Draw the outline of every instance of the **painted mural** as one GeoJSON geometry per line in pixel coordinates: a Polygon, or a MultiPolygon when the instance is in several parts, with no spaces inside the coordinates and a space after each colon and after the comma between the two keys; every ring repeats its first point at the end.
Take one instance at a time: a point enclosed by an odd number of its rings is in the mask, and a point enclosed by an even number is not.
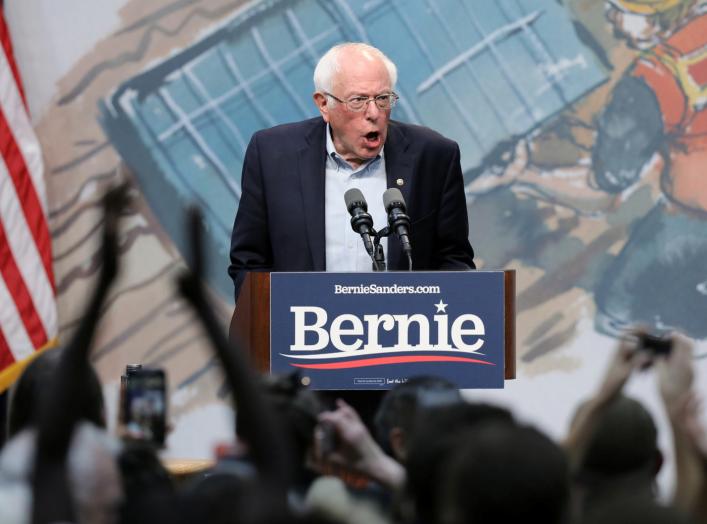
{"type": "Polygon", "coordinates": [[[319,113],[312,101],[312,74],[319,56],[340,41],[365,41],[386,50],[401,70],[397,88],[402,99],[394,118],[439,129],[460,142],[465,170],[470,174],[500,142],[529,131],[606,78],[589,51],[578,39],[565,10],[553,0],[526,2],[430,2],[272,1],[261,2],[247,9],[191,47],[123,83],[106,103],[103,122],[112,144],[135,172],[150,205],[176,244],[182,247],[180,215],[173,212],[173,205],[197,202],[204,208],[213,256],[209,274],[210,283],[227,298],[232,294],[232,284],[223,271],[234,214],[240,195],[240,173],[246,146],[253,132],[276,124],[310,118],[319,113]]]}
{"type": "MultiPolygon", "coordinates": [[[[705,184],[701,179],[705,155],[704,137],[707,70],[707,18],[704,7],[694,2],[606,2],[607,24],[619,42],[614,52],[625,53],[626,68],[611,66],[612,81],[602,88],[601,98],[592,96],[510,144],[498,161],[469,184],[470,213],[482,222],[491,209],[503,209],[512,219],[493,220],[494,228],[485,228],[483,234],[494,240],[492,266],[506,266],[513,258],[543,271],[543,275],[520,295],[521,310],[539,308],[572,290],[581,289],[586,301],[593,299],[594,326],[598,331],[616,336],[631,326],[642,325],[658,332],[678,330],[699,341],[707,337],[707,274],[701,261],[707,247],[705,184]]],[[[542,337],[535,337],[523,359],[529,362],[577,334],[567,311],[554,311],[542,324],[542,337]]]]}
{"type": "Polygon", "coordinates": [[[108,186],[127,179],[134,183],[136,202],[120,239],[124,271],[105,312],[94,361],[104,381],[116,383],[126,363],[139,362],[168,368],[174,415],[186,417],[225,393],[199,327],[174,292],[173,278],[185,260],[184,218],[186,206],[196,202],[203,210],[209,258],[205,274],[225,327],[232,309],[232,286],[226,273],[230,232],[239,200],[242,158],[251,133],[263,127],[315,116],[311,76],[318,57],[334,43],[351,40],[371,42],[398,63],[400,103],[392,118],[433,127],[461,144],[471,235],[480,268],[517,268],[518,302],[517,334],[519,379],[561,373],[567,378],[592,363],[590,346],[597,336],[612,337],[633,324],[684,331],[703,348],[707,330],[707,185],[701,182],[701,167],[707,164],[707,6],[692,0],[271,0],[245,2],[233,0],[127,0],[119,11],[120,27],[87,52],[57,84],[57,93],[36,126],[45,150],[62,334],[67,335],[75,325],[98,265],[99,197],[108,186]],[[587,341],[581,352],[566,351],[587,341]]]}

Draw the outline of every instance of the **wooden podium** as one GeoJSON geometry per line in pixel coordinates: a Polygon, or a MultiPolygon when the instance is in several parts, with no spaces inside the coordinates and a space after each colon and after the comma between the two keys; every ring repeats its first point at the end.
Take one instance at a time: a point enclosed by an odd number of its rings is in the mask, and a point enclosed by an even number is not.
{"type": "MultiPolygon", "coordinates": [[[[270,272],[251,272],[245,277],[229,328],[229,338],[238,340],[242,343],[247,351],[255,369],[261,372],[269,372],[270,368],[270,272]]],[[[514,379],[516,372],[515,347],[515,270],[504,270],[504,327],[505,331],[504,358],[504,379],[514,379]]]]}

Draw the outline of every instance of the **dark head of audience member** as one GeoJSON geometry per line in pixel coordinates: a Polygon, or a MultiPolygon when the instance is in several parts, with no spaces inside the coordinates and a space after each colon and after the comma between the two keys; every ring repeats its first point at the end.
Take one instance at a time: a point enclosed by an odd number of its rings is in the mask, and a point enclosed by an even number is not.
{"type": "Polygon", "coordinates": [[[453,404],[429,408],[420,413],[414,427],[406,465],[407,477],[406,491],[402,511],[404,520],[429,523],[434,521],[437,504],[438,487],[444,480],[446,473],[443,465],[456,444],[456,434],[485,423],[513,424],[514,420],[509,410],[489,404],[460,402],[453,404]]]}
{"type": "Polygon", "coordinates": [[[161,522],[179,522],[180,513],[175,504],[177,493],[173,482],[169,474],[157,455],[154,448],[150,443],[133,440],[126,440],[117,459],[121,475],[121,480],[124,497],[124,502],[121,508],[121,522],[133,524],[147,524],[155,522],[158,517],[161,522]]]}
{"type": "MultiPolygon", "coordinates": [[[[56,373],[64,349],[56,348],[42,353],[27,366],[18,380],[11,389],[10,394],[7,432],[8,440],[21,431],[36,424],[40,399],[45,395],[52,376],[56,373]]],[[[93,368],[88,366],[82,379],[84,393],[79,400],[80,404],[79,411],[82,419],[90,422],[97,426],[104,428],[106,424],[103,395],[100,381],[93,368]]]]}
{"type": "Polygon", "coordinates": [[[272,503],[269,494],[263,491],[262,486],[225,468],[217,471],[191,486],[184,493],[182,508],[182,517],[181,522],[219,524],[338,524],[322,516],[312,514],[293,508],[286,508],[272,503]]]}
{"type": "MultiPolygon", "coordinates": [[[[291,510],[300,506],[304,494],[315,474],[306,468],[307,456],[313,443],[317,416],[327,408],[316,392],[303,387],[299,375],[295,373],[286,375],[261,376],[262,390],[279,423],[279,428],[288,444],[296,466],[294,484],[290,487],[289,502],[293,506],[287,509],[272,503],[269,494],[263,492],[261,485],[254,481],[258,472],[247,456],[244,460],[225,460],[218,463],[212,471],[189,487],[185,494],[187,502],[191,501],[193,519],[199,518],[205,522],[217,524],[246,523],[309,522],[309,517],[292,515],[291,510]]],[[[241,433],[243,421],[236,410],[236,428],[239,439],[243,437],[241,433]]],[[[246,439],[246,450],[251,444],[246,439]]]]}
{"type": "Polygon", "coordinates": [[[376,439],[385,452],[402,462],[406,460],[410,437],[413,432],[414,426],[418,413],[421,409],[462,402],[461,394],[454,384],[443,378],[431,376],[418,376],[412,378],[405,383],[397,386],[386,393],[382,400],[374,419],[376,439]]]}
{"type": "Polygon", "coordinates": [[[581,524],[689,524],[693,522],[687,515],[674,507],[660,504],[652,498],[641,495],[620,496],[609,502],[599,504],[591,508],[581,520],[581,524]]]}
{"type": "MultiPolygon", "coordinates": [[[[593,505],[597,499],[612,496],[625,492],[640,492],[651,497],[656,477],[662,464],[662,455],[657,446],[657,429],[652,417],[639,401],[620,395],[606,407],[589,442],[576,479],[583,494],[583,505],[593,505]]],[[[578,412],[584,407],[580,405],[578,412]]]]}
{"type": "Polygon", "coordinates": [[[492,422],[482,424],[458,434],[444,462],[444,474],[436,488],[438,492],[437,523],[442,524],[516,524],[520,522],[536,522],[546,524],[557,524],[569,521],[570,494],[569,467],[565,454],[557,444],[535,428],[507,423],[492,422]]]}
{"type": "MultiPolygon", "coordinates": [[[[264,515],[268,510],[269,506],[267,498],[260,488],[253,480],[256,474],[255,469],[241,470],[228,467],[221,464],[203,478],[189,486],[183,491],[185,522],[203,522],[211,524],[244,524],[260,522],[266,517],[273,520],[280,520],[280,515],[264,515]]],[[[273,510],[279,512],[283,509],[274,505],[273,510]]]]}
{"type": "MultiPolygon", "coordinates": [[[[305,388],[301,383],[299,374],[294,373],[286,375],[275,375],[262,377],[266,399],[275,414],[285,439],[290,446],[291,455],[294,459],[296,466],[295,483],[306,481],[303,477],[308,477],[305,467],[306,458],[312,444],[318,415],[327,408],[316,392],[305,388]]],[[[240,438],[241,421],[236,410],[236,427],[240,438]]]]}

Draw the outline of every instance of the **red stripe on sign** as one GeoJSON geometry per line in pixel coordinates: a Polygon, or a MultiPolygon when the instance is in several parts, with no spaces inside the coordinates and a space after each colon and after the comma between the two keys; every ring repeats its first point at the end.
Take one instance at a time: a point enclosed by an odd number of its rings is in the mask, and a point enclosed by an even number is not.
{"type": "Polygon", "coordinates": [[[465,357],[424,355],[426,356],[409,356],[381,357],[362,360],[351,360],[343,362],[322,363],[314,364],[291,364],[295,367],[313,369],[344,369],[365,367],[382,365],[408,363],[431,362],[459,362],[489,365],[494,365],[493,363],[481,360],[465,357]]]}
{"type": "Polygon", "coordinates": [[[18,90],[23,101],[26,110],[27,108],[27,104],[18,68],[14,58],[14,55],[11,40],[4,14],[4,9],[0,6],[0,44],[1,44],[8,62],[18,90]]]}
{"type": "Polygon", "coordinates": [[[51,243],[48,226],[36,189],[33,183],[24,158],[18,146],[4,113],[0,106],[0,152],[6,164],[7,169],[14,186],[25,217],[26,222],[39,252],[47,277],[54,292],[55,288],[51,258],[51,243]]]}
{"type": "Polygon", "coordinates": [[[4,225],[0,221],[0,270],[8,290],[14,302],[35,350],[47,342],[47,335],[41,320],[38,314],[31,296],[20,272],[13,254],[10,250],[4,225]]]}
{"type": "Polygon", "coordinates": [[[6,368],[15,362],[15,358],[10,350],[9,346],[3,332],[0,327],[0,371],[6,368]]]}

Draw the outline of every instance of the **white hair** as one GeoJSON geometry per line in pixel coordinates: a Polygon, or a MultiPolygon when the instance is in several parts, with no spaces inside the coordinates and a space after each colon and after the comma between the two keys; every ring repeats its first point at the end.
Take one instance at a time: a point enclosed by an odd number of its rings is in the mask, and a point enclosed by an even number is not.
{"type": "Polygon", "coordinates": [[[333,87],[333,81],[336,74],[340,72],[342,68],[339,62],[339,55],[341,51],[348,49],[356,49],[368,58],[377,58],[381,60],[388,71],[391,87],[394,90],[397,80],[397,67],[382,51],[366,43],[354,42],[349,42],[334,46],[327,51],[320,59],[314,71],[313,79],[316,92],[331,92],[333,87]]]}

